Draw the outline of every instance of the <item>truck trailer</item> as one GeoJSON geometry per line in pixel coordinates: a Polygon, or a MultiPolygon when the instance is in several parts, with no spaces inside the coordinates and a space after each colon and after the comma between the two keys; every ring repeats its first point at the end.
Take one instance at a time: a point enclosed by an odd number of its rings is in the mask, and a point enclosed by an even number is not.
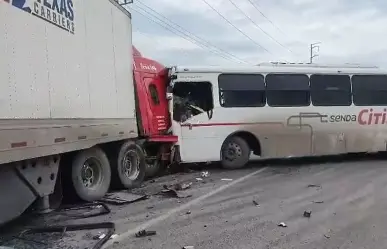
{"type": "Polygon", "coordinates": [[[163,78],[163,66],[151,60],[142,57],[138,51],[132,48],[132,33],[131,14],[116,0],[29,0],[0,0],[0,56],[1,107],[0,114],[0,225],[20,216],[28,207],[44,212],[57,207],[62,199],[62,193],[74,196],[84,201],[94,201],[103,197],[111,187],[133,188],[140,185],[146,174],[154,175],[163,160],[168,162],[171,148],[178,138],[168,133],[170,125],[167,106],[165,81],[152,81],[153,75],[163,78]]]}

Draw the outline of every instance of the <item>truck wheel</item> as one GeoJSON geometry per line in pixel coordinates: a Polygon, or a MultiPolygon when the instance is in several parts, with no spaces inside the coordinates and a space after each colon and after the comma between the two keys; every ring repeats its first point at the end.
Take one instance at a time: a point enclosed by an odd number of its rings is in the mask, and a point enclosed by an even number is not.
{"type": "Polygon", "coordinates": [[[139,187],[143,181],[145,177],[146,169],[146,165],[144,152],[140,146],[131,141],[128,141],[122,145],[118,155],[116,167],[113,167],[115,178],[122,186],[129,189],[139,187]]]}
{"type": "Polygon", "coordinates": [[[248,143],[243,139],[237,136],[234,136],[227,139],[222,146],[221,153],[221,163],[223,168],[230,169],[238,169],[243,167],[248,163],[250,156],[250,149],[248,143]]]}
{"type": "Polygon", "coordinates": [[[101,149],[97,148],[92,148],[79,152],[74,158],[72,164],[72,170],[71,174],[73,186],[75,191],[79,198],[85,201],[93,201],[101,199],[107,192],[109,188],[111,179],[111,171],[109,161],[105,153],[101,149]]]}

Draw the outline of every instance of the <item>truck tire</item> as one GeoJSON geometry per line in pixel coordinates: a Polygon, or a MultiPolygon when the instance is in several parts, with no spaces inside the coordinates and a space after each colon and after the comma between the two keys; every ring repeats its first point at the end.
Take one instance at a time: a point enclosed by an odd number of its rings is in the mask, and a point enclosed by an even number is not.
{"type": "Polygon", "coordinates": [[[81,200],[88,201],[95,201],[101,199],[108,192],[111,180],[111,170],[110,166],[109,161],[106,155],[101,149],[97,148],[92,148],[80,152],[73,158],[71,175],[72,183],[75,192],[81,200]]]}
{"type": "Polygon", "coordinates": [[[117,160],[115,164],[112,169],[115,181],[113,185],[117,186],[120,185],[128,189],[140,187],[145,177],[146,172],[146,168],[145,155],[142,148],[137,144],[131,141],[128,141],[123,144],[120,149],[118,155],[117,160]]]}
{"type": "Polygon", "coordinates": [[[237,136],[235,136],[228,138],[223,144],[221,150],[221,164],[223,168],[228,169],[239,169],[245,166],[248,162],[250,157],[250,153],[251,151],[247,142],[243,139],[237,136]]]}

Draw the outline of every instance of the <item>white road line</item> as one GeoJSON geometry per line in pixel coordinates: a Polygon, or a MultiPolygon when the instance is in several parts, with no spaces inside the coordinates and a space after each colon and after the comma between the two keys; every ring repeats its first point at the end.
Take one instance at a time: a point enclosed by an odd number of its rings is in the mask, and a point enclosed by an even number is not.
{"type": "Polygon", "coordinates": [[[113,239],[109,240],[104,246],[103,248],[107,248],[115,242],[119,242],[133,235],[137,232],[141,230],[146,229],[160,222],[165,220],[170,217],[176,213],[180,212],[183,210],[188,208],[193,205],[197,204],[202,201],[212,196],[245,180],[253,176],[262,172],[269,167],[265,167],[258,170],[228,183],[228,184],[223,185],[216,189],[208,193],[179,206],[170,210],[166,213],[160,216],[150,220],[135,228],[122,233],[113,239]]]}

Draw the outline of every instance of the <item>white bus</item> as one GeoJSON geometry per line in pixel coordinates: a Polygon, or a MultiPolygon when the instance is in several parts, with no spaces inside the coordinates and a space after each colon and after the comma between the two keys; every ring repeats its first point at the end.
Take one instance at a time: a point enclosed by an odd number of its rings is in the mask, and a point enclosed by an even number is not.
{"type": "Polygon", "coordinates": [[[375,67],[348,65],[335,66],[311,64],[262,64],[257,66],[228,68],[218,67],[173,67],[170,71],[170,90],[173,94],[168,95],[172,115],[173,131],[178,137],[181,163],[221,161],[223,167],[233,169],[242,167],[249,161],[251,154],[262,159],[329,155],[350,153],[386,151],[387,139],[387,72],[375,67]]]}

